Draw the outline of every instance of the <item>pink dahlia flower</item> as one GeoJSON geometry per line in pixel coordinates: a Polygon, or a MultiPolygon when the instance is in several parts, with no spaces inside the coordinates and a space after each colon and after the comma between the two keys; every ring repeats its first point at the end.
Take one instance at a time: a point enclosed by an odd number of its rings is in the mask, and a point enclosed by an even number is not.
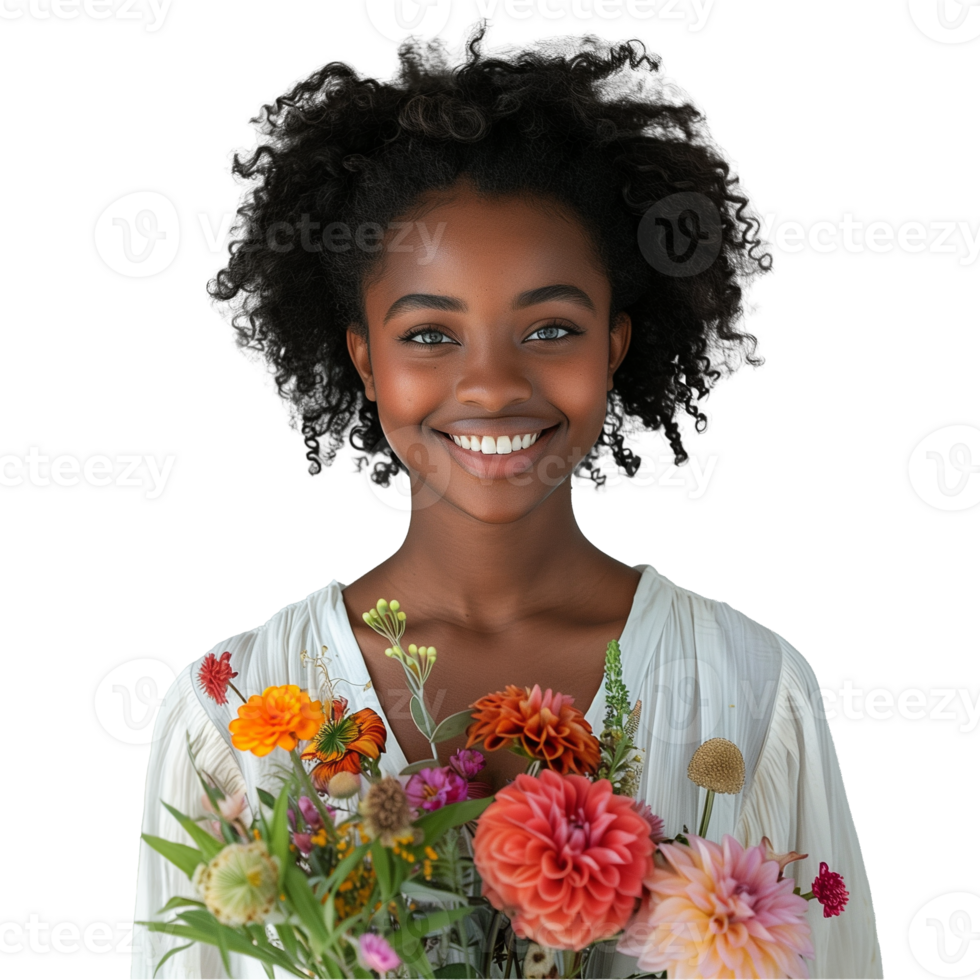
{"type": "Polygon", "coordinates": [[[479,819],[473,844],[475,865],[483,880],[483,893],[495,907],[508,915],[517,935],[548,947],[577,950],[619,932],[628,921],[643,890],[643,879],[653,871],[652,844],[648,823],[635,811],[632,799],[614,794],[609,780],[589,781],[586,777],[543,770],[536,778],[523,773],[501,791],[479,819]]]}
{"type": "Polygon", "coordinates": [[[405,792],[412,807],[429,811],[434,811],[448,804],[467,800],[468,782],[456,772],[448,767],[425,768],[410,777],[405,787],[405,792]]]}
{"type": "Polygon", "coordinates": [[[840,915],[848,901],[849,895],[841,875],[835,872],[831,872],[826,862],[820,862],[818,875],[812,883],[812,892],[823,907],[823,914],[825,918],[840,915]]]}
{"type": "Polygon", "coordinates": [[[778,862],[766,859],[764,844],[745,848],[728,834],[720,844],[689,834],[690,847],[677,843],[661,844],[653,873],[645,882],[649,890],[638,914],[619,943],[618,950],[638,957],[639,969],[652,972],[667,971],[667,977],[712,978],[807,978],[809,972],[804,959],[815,956],[805,915],[808,901],[793,893],[793,879],[780,879],[778,862]]]}

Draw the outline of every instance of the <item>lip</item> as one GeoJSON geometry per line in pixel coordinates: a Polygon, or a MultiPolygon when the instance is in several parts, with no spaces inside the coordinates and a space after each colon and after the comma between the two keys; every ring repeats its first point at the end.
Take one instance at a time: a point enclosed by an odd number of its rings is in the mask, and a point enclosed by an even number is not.
{"type": "MultiPolygon", "coordinates": [[[[461,467],[472,475],[488,479],[505,479],[527,473],[544,453],[549,445],[553,435],[560,427],[560,422],[542,430],[537,440],[529,447],[506,454],[485,454],[465,449],[457,445],[446,431],[436,430],[445,443],[448,451],[461,467]]],[[[475,434],[472,429],[466,434],[475,434]]]]}

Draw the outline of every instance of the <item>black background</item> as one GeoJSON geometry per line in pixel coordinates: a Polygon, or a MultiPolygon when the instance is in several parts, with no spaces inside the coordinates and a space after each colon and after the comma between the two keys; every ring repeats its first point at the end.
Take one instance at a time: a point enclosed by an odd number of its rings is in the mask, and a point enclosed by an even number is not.
{"type": "MultiPolygon", "coordinates": [[[[7,786],[4,822],[8,875],[0,921],[129,921],[146,746],[117,743],[100,726],[93,710],[94,688],[113,666],[141,656],[164,660],[176,671],[213,642],[251,626],[335,576],[347,582],[387,555],[401,538],[406,516],[383,506],[342,466],[319,484],[304,479],[299,449],[258,380],[227,348],[226,334],[200,297],[201,282],[219,258],[208,250],[195,215],[204,210],[215,228],[235,199],[219,169],[224,147],[251,139],[239,120],[258,102],[326,54],[339,53],[386,73],[392,44],[374,31],[360,2],[237,5],[174,0],[162,30],[150,34],[139,21],[0,21],[4,102],[4,341],[0,454],[144,454],[178,457],[162,497],[147,501],[141,488],[0,487],[5,569],[7,786]],[[110,202],[141,189],[171,199],[181,219],[181,248],[172,266],[152,278],[128,279],[105,266],[92,244],[94,223],[110,202]],[[353,539],[357,522],[376,531],[353,539]]],[[[978,688],[972,615],[978,508],[949,514],[923,504],[908,484],[908,456],[919,440],[942,425],[979,424],[977,412],[975,295],[979,263],[964,268],[951,254],[813,252],[808,246],[759,288],[770,370],[738,379],[714,399],[715,434],[693,444],[698,457],[721,456],[705,497],[692,501],[679,489],[622,485],[600,499],[576,489],[580,522],[597,543],[624,562],[650,561],[681,585],[727,600],[799,645],[829,689],[850,678],[858,688],[978,688]]],[[[820,6],[741,0],[717,0],[704,30],[693,34],[682,21],[590,21],[611,37],[642,30],[668,57],[671,71],[704,101],[762,205],[780,221],[856,220],[980,222],[971,119],[977,42],[944,46],[919,33],[903,3],[820,6]]],[[[907,950],[908,923],[921,904],[943,892],[977,890],[975,858],[950,844],[972,830],[966,798],[979,730],[960,734],[957,722],[901,719],[832,721],[874,886],[889,977],[926,977],[907,950]]],[[[8,976],[93,963],[93,953],[41,956],[25,951],[2,962],[8,976]]],[[[582,27],[572,19],[512,21],[499,12],[497,39],[582,27]]],[[[104,976],[124,976],[129,958],[111,953],[97,961],[104,976]]],[[[456,0],[449,35],[476,12],[471,1],[456,0]]]]}

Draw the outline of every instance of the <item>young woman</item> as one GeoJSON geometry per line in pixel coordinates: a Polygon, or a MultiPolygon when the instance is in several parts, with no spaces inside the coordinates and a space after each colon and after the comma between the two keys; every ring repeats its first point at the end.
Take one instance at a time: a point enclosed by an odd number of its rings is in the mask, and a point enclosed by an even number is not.
{"type": "MultiPolygon", "coordinates": [[[[767,268],[744,197],[693,105],[670,101],[652,81],[659,64],[636,43],[606,48],[592,40],[489,58],[475,34],[464,63],[451,68],[438,47],[403,46],[400,75],[389,84],[358,76],[347,64],[330,63],[264,110],[266,143],[234,172],[258,181],[240,212],[249,228],[209,290],[217,300],[237,302],[238,343],[265,355],[301,423],[313,474],[345,443],[378,457],[371,477],[383,486],[402,469],[413,481],[409,534],[391,557],[349,585],[333,582],[252,629],[220,641],[210,651],[230,654],[238,689],[254,694],[270,684],[317,685],[300,653],[326,652],[351,708],[372,707],[389,729],[385,768],[393,772],[432,753],[410,719],[402,670],[360,616],[383,595],[410,610],[410,636],[441,651],[432,689],[441,718],[508,684],[547,686],[573,696],[595,729],[601,728],[603,656],[609,639],[620,639],[629,694],[644,703],[640,736],[646,759],[640,794],[673,832],[695,825],[704,792],[686,778],[687,762],[701,741],[720,735],[738,744],[747,762],[744,790],[715,802],[710,833],[812,855],[797,866],[800,881],[812,880],[822,859],[843,875],[851,896],[845,915],[828,921],[811,902],[815,977],[882,976],[869,886],[814,675],[803,657],[782,638],[724,604],[679,588],[648,564],[630,568],[590,544],[576,523],[570,496],[573,472],[604,480],[596,463],[603,448],[631,476],[640,463],[623,439],[627,424],[664,432],[680,464],[687,458],[676,419],[681,410],[706,425],[697,402],[738,356],[755,363],[753,336],[737,332],[744,281],[767,268]]],[[[195,678],[200,660],[183,671],[160,712],[147,781],[144,831],[176,840],[181,834],[159,801],[196,813],[201,792],[185,746],[189,734],[202,767],[232,793],[268,783],[271,763],[230,749],[227,725],[236,707],[206,698],[195,678]]],[[[137,920],[149,918],[185,885],[180,872],[143,847],[137,920]]],[[[195,946],[165,963],[167,976],[223,976],[216,951],[195,946]]],[[[487,779],[498,788],[522,767],[519,759],[502,751],[488,756],[487,779]]],[[[133,975],[149,975],[166,945],[143,932],[133,975]]],[[[257,962],[236,960],[234,969],[261,976],[257,962]]]]}

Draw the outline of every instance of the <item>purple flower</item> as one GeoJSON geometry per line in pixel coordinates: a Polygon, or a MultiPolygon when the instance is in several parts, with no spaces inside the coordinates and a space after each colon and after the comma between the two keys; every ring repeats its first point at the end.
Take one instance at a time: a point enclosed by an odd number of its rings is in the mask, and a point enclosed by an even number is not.
{"type": "Polygon", "coordinates": [[[402,961],[383,937],[372,933],[365,933],[358,938],[359,950],[358,958],[364,968],[383,974],[398,967],[402,961]]]}
{"type": "Polygon", "coordinates": [[[311,839],[312,835],[308,833],[294,833],[293,840],[296,846],[305,856],[313,852],[314,846],[311,839]]]}
{"type": "Polygon", "coordinates": [[[298,803],[300,811],[309,828],[314,831],[322,827],[322,821],[318,810],[313,800],[305,796],[300,796],[298,803]]]}
{"type": "Polygon", "coordinates": [[[473,779],[486,765],[486,759],[481,751],[469,749],[459,749],[449,758],[449,767],[465,779],[473,779]]]}
{"type": "Polygon", "coordinates": [[[410,777],[405,789],[410,805],[428,811],[434,811],[448,804],[467,800],[467,783],[465,779],[447,766],[443,767],[424,769],[410,777]]]}

